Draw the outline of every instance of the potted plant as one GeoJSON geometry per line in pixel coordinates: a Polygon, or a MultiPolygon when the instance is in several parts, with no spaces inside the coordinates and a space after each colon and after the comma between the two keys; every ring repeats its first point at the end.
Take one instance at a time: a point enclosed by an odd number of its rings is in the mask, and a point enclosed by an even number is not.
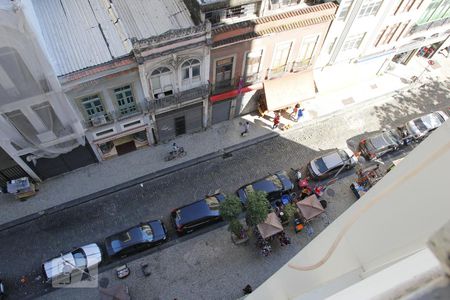
{"type": "Polygon", "coordinates": [[[238,197],[234,195],[227,195],[224,201],[220,205],[219,211],[222,218],[230,224],[228,228],[231,234],[232,241],[236,244],[240,244],[246,242],[248,238],[247,230],[238,219],[239,216],[242,210],[242,206],[240,201],[238,197]]]}
{"type": "Polygon", "coordinates": [[[265,221],[269,213],[270,204],[267,198],[267,194],[263,192],[259,191],[255,191],[248,193],[248,197],[246,215],[246,222],[248,226],[255,226],[265,221]]]}
{"type": "Polygon", "coordinates": [[[297,213],[297,209],[295,204],[291,203],[287,203],[289,204],[285,205],[282,212],[283,214],[280,218],[283,225],[284,226],[286,226],[294,220],[297,213]]]}

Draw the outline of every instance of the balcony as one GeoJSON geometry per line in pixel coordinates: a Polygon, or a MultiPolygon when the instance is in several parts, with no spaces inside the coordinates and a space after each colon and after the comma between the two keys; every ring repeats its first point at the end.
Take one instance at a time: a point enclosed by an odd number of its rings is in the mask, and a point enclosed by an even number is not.
{"type": "Polygon", "coordinates": [[[268,80],[269,79],[280,77],[285,73],[286,73],[287,65],[287,64],[270,69],[268,69],[267,76],[268,80]]]}
{"type": "Polygon", "coordinates": [[[254,74],[249,74],[245,76],[244,81],[244,82],[246,86],[249,85],[261,82],[263,79],[263,77],[261,73],[252,73],[254,74]]]}
{"type": "Polygon", "coordinates": [[[295,61],[292,63],[292,67],[291,71],[294,72],[298,72],[307,70],[311,65],[311,59],[304,59],[306,60],[299,61],[295,61]]]}
{"type": "Polygon", "coordinates": [[[120,121],[128,118],[134,116],[138,115],[142,113],[142,107],[137,103],[133,106],[123,107],[113,111],[107,112],[103,114],[99,114],[95,116],[91,116],[88,120],[84,121],[84,126],[87,128],[94,127],[98,127],[112,123],[115,121],[120,121]]]}
{"type": "Polygon", "coordinates": [[[237,78],[233,78],[229,79],[216,82],[212,84],[211,85],[211,93],[212,95],[227,92],[238,88],[239,84],[239,79],[237,78]]]}
{"type": "Polygon", "coordinates": [[[209,84],[204,84],[204,85],[194,88],[176,93],[175,94],[158,99],[153,99],[148,101],[148,110],[153,112],[159,110],[167,108],[173,106],[179,106],[186,102],[194,100],[198,98],[203,98],[209,95],[209,84]]]}

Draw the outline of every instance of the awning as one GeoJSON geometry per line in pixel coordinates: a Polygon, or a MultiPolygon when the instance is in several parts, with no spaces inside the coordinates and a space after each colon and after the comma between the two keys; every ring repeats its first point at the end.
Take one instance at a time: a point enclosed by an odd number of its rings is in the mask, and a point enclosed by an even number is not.
{"type": "Polygon", "coordinates": [[[315,85],[312,71],[306,71],[308,72],[297,73],[276,79],[264,81],[264,86],[267,110],[272,111],[288,107],[307,99],[315,97],[315,85]]]}
{"type": "Polygon", "coordinates": [[[256,85],[247,86],[240,89],[237,89],[223,93],[211,96],[210,97],[210,102],[213,103],[228,99],[230,99],[236,97],[240,94],[246,93],[252,91],[257,90],[262,88],[262,84],[254,84],[256,85]]]}

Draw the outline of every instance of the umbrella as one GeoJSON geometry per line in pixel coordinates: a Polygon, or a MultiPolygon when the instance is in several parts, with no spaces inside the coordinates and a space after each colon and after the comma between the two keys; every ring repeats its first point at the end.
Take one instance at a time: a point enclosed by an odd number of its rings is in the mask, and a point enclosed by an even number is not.
{"type": "Polygon", "coordinates": [[[257,225],[257,227],[263,239],[264,238],[265,239],[283,231],[283,227],[277,215],[273,212],[269,213],[266,219],[263,223],[257,225]]]}
{"type": "Polygon", "coordinates": [[[319,215],[325,211],[315,194],[314,194],[310,196],[301,201],[297,202],[297,206],[303,216],[307,221],[319,215]]]}

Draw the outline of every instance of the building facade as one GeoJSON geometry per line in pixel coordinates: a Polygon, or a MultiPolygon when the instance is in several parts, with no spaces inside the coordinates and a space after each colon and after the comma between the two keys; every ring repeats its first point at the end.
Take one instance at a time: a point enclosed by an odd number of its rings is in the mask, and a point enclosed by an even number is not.
{"type": "Polygon", "coordinates": [[[58,173],[69,171],[96,161],[95,157],[89,147],[86,147],[83,127],[64,92],[50,63],[45,54],[45,50],[29,19],[33,17],[33,11],[25,8],[22,3],[11,1],[0,1],[0,82],[0,143],[2,159],[0,163],[0,184],[3,188],[7,180],[28,175],[37,181],[50,177],[58,173]],[[54,168],[48,169],[49,164],[54,168]]]}
{"type": "Polygon", "coordinates": [[[394,1],[378,0],[342,0],[336,15],[336,19],[331,27],[317,62],[317,67],[324,69],[331,66],[347,64],[364,64],[367,73],[379,73],[387,68],[390,62],[405,64],[421,49],[431,44],[433,49],[437,50],[447,45],[449,33],[450,1],[440,0],[398,0],[394,1]]]}

